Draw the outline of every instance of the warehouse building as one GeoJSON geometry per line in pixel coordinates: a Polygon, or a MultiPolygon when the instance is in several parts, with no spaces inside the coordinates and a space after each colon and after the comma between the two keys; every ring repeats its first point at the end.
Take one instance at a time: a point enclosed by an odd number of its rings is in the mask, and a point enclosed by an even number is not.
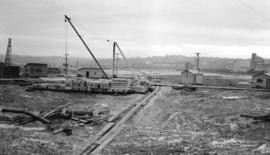
{"type": "Polygon", "coordinates": [[[29,63],[25,65],[24,68],[24,73],[26,77],[47,77],[47,75],[48,69],[47,64],[39,63],[29,63]]]}
{"type": "Polygon", "coordinates": [[[258,73],[252,76],[252,87],[255,88],[261,88],[270,89],[270,73],[258,73]]]}

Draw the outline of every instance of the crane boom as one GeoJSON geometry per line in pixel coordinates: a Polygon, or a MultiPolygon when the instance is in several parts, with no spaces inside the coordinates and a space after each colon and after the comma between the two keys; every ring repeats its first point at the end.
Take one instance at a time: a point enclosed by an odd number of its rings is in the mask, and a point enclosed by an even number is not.
{"type": "Polygon", "coordinates": [[[132,72],[134,76],[138,78],[138,77],[133,68],[132,68],[124,54],[120,48],[117,42],[114,42],[114,43],[122,56],[127,64],[129,68],[132,72]]]}
{"type": "Polygon", "coordinates": [[[68,21],[68,22],[71,26],[75,32],[82,42],[90,54],[91,55],[98,66],[102,71],[106,79],[109,79],[108,75],[107,75],[101,66],[98,61],[95,57],[94,55],[89,48],[86,43],[81,36],[77,30],[74,26],[71,21],[71,17],[70,19],[66,14],[65,16],[65,22],[68,21]]]}

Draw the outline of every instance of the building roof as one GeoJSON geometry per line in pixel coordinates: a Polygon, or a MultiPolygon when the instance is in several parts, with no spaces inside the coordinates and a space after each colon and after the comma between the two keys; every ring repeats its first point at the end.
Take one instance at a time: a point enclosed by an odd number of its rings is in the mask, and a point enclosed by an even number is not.
{"type": "Polygon", "coordinates": [[[188,69],[188,71],[187,69],[183,71],[182,70],[181,74],[187,71],[188,72],[191,72],[193,74],[199,74],[203,75],[203,73],[202,73],[197,70],[192,70],[188,69]]]}
{"type": "Polygon", "coordinates": [[[41,63],[27,63],[25,66],[25,67],[30,65],[39,66],[47,66],[47,64],[41,63]]]}
{"type": "Polygon", "coordinates": [[[253,77],[258,76],[263,74],[267,76],[270,76],[270,73],[265,73],[261,72],[261,73],[254,74],[253,77]]]}
{"type": "MultiPolygon", "coordinates": [[[[83,67],[78,69],[79,70],[86,70],[84,69],[95,70],[93,69],[98,70],[102,70],[100,68],[96,67],[83,67]]],[[[107,68],[102,68],[105,70],[107,68]]]]}
{"type": "Polygon", "coordinates": [[[90,69],[91,70],[92,69],[96,69],[100,70],[100,68],[96,67],[82,67],[84,68],[80,68],[77,70],[81,70],[90,69]]]}

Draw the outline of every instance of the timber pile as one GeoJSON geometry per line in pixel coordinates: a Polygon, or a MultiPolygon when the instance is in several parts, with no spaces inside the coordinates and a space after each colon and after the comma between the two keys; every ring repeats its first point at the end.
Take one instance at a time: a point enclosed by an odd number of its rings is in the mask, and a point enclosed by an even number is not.
{"type": "Polygon", "coordinates": [[[2,109],[2,113],[8,113],[17,114],[9,120],[9,122],[14,123],[18,125],[23,125],[32,122],[38,121],[49,126],[55,126],[55,125],[59,126],[67,121],[70,120],[73,122],[79,123],[85,125],[99,125],[108,120],[111,116],[110,111],[107,110],[109,109],[99,109],[98,113],[96,110],[78,111],[79,110],[76,111],[65,109],[66,106],[71,105],[69,104],[62,106],[55,109],[47,113],[43,114],[36,114],[32,112],[27,111],[18,109],[8,109],[6,108],[2,109]]]}
{"type": "Polygon", "coordinates": [[[196,87],[185,85],[181,86],[173,86],[171,87],[175,90],[181,90],[190,91],[188,92],[196,91],[196,87]]]}
{"type": "Polygon", "coordinates": [[[270,122],[270,112],[269,114],[261,116],[254,116],[242,114],[240,115],[241,117],[250,118],[254,120],[263,121],[270,122]]]}

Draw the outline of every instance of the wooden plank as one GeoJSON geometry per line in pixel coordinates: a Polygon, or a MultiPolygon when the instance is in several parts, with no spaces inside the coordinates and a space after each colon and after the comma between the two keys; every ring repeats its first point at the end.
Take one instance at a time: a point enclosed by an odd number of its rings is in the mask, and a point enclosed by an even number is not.
{"type": "Polygon", "coordinates": [[[44,118],[48,117],[50,115],[55,112],[64,108],[70,105],[71,105],[76,103],[68,103],[64,105],[58,107],[43,115],[44,118]]]}
{"type": "Polygon", "coordinates": [[[79,154],[82,155],[87,155],[91,153],[94,148],[98,147],[97,144],[93,143],[96,141],[100,138],[113,127],[115,123],[109,123],[105,125],[94,137],[91,141],[89,146],[79,154]]]}
{"type": "Polygon", "coordinates": [[[49,124],[50,122],[50,121],[40,116],[39,116],[27,111],[16,109],[2,109],[3,114],[4,112],[13,113],[17,113],[24,114],[30,116],[34,119],[38,120],[43,123],[49,124]]]}
{"type": "Polygon", "coordinates": [[[148,101],[160,90],[158,86],[155,91],[150,94],[150,95],[145,98],[140,102],[118,122],[107,134],[99,139],[96,143],[97,144],[99,144],[99,146],[90,153],[93,154],[98,154],[114,139],[120,132],[124,127],[125,126],[124,123],[126,123],[140,108],[144,105],[146,104],[144,103],[148,101]]]}
{"type": "Polygon", "coordinates": [[[111,116],[108,120],[108,122],[112,122],[116,120],[122,115],[133,107],[137,105],[135,104],[140,101],[142,98],[143,97],[137,97],[135,101],[136,102],[134,102],[127,108],[123,110],[117,114],[112,117],[111,116]]]}
{"type": "Polygon", "coordinates": [[[100,153],[107,145],[111,143],[114,139],[122,130],[125,126],[123,124],[119,126],[113,133],[106,137],[106,140],[101,143],[95,150],[92,150],[94,151],[90,153],[93,154],[100,154],[100,153]]]}

